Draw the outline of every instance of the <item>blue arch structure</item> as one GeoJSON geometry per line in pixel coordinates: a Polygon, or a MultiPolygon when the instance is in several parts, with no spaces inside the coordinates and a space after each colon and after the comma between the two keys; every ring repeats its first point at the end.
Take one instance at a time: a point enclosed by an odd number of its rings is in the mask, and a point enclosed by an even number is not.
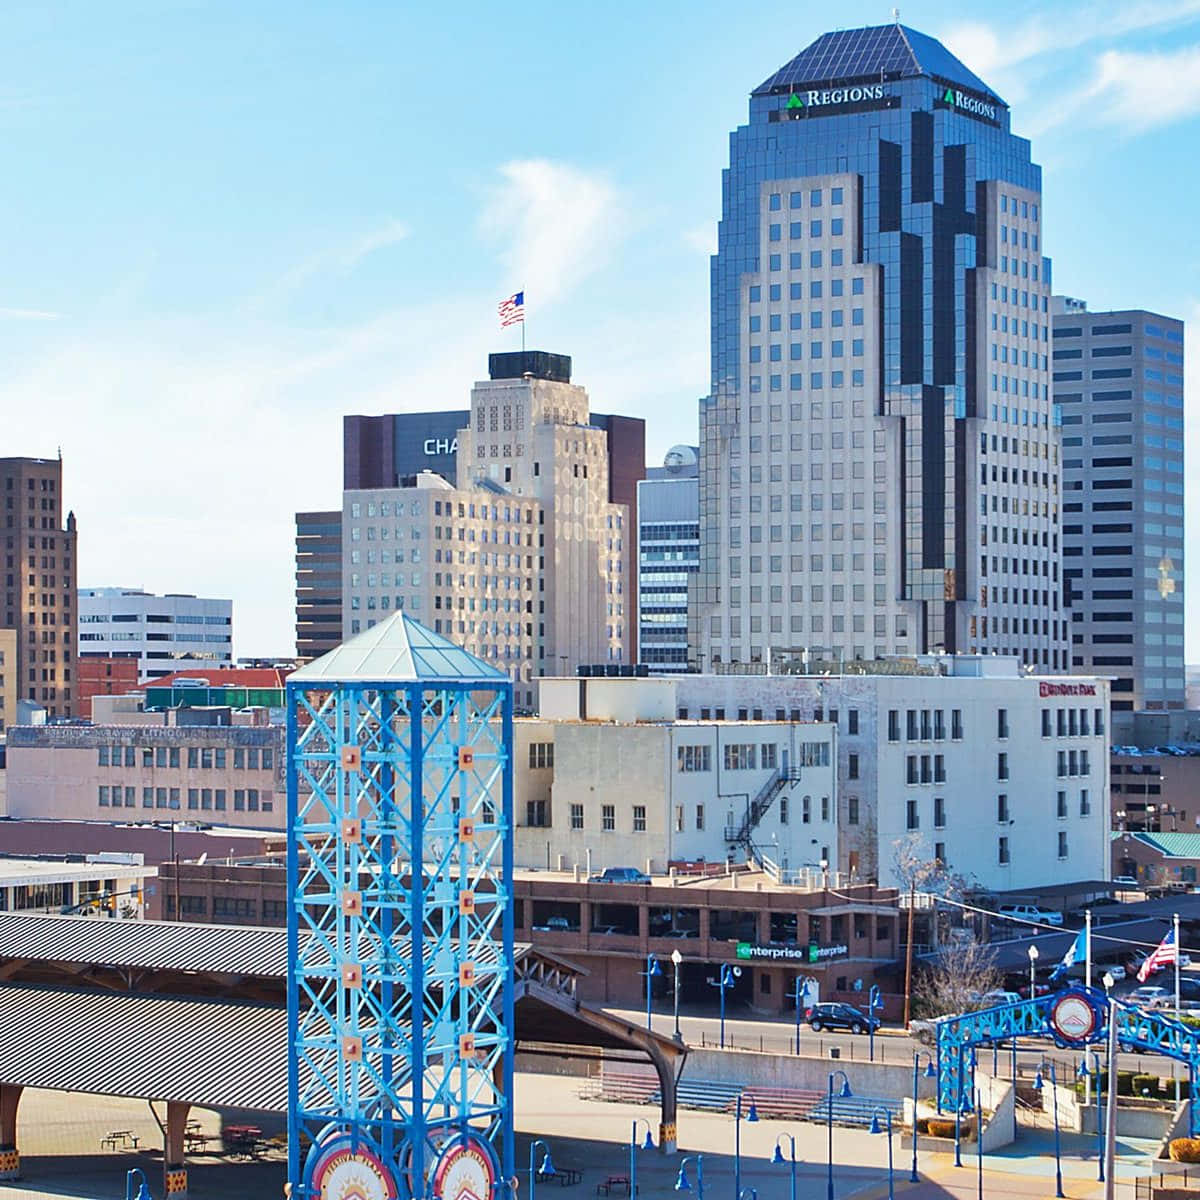
{"type": "MultiPolygon", "coordinates": [[[[1099,989],[1076,986],[1045,996],[939,1019],[936,1023],[939,1109],[953,1112],[973,1095],[974,1073],[971,1050],[1020,1037],[1052,1037],[1059,1048],[1079,1049],[1107,1040],[1109,1020],[1113,1021],[1120,1050],[1154,1052],[1188,1065],[1191,1098],[1200,1065],[1200,1031],[1176,1021],[1172,1015],[1148,1011],[1113,1000],[1099,989]],[[1050,1017],[1059,1001],[1070,995],[1082,997],[1092,1008],[1097,1017],[1091,1033],[1081,1040],[1064,1039],[1052,1026],[1050,1017]]],[[[1190,1136],[1200,1136],[1200,1108],[1189,1101],[1190,1136]]]]}

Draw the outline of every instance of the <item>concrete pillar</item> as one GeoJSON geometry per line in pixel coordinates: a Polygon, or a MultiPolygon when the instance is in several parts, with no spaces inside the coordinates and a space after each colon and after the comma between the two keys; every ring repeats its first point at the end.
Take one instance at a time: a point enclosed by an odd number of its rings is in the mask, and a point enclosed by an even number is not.
{"type": "Polygon", "coordinates": [[[20,1179],[20,1160],[17,1144],[17,1110],[23,1089],[22,1085],[0,1084],[0,1182],[20,1179]]]}
{"type": "Polygon", "coordinates": [[[661,1106],[658,1146],[662,1154],[674,1154],[677,1150],[677,1094],[676,1079],[672,1064],[655,1054],[652,1059],[658,1075],[660,1086],[661,1106]]]}
{"type": "Polygon", "coordinates": [[[191,1104],[179,1101],[167,1101],[166,1134],[164,1148],[164,1195],[167,1200],[186,1200],[188,1193],[188,1181],[185,1157],[185,1131],[191,1104]]]}

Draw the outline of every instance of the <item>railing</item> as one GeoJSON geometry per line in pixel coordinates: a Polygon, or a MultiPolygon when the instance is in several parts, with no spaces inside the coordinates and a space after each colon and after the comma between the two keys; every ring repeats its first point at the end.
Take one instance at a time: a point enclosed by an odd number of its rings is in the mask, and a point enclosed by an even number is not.
{"type": "Polygon", "coordinates": [[[1144,1176],[1137,1176],[1134,1181],[1134,1190],[1135,1200],[1152,1200],[1157,1191],[1169,1189],[1195,1189],[1200,1187],[1200,1165],[1173,1164],[1156,1170],[1144,1176]]]}
{"type": "Polygon", "coordinates": [[[732,826],[725,829],[725,838],[727,842],[742,845],[753,851],[750,841],[750,835],[769,810],[775,799],[785,787],[800,780],[802,768],[794,766],[780,767],[764,782],[759,791],[749,803],[740,825],[735,831],[732,826]]]}

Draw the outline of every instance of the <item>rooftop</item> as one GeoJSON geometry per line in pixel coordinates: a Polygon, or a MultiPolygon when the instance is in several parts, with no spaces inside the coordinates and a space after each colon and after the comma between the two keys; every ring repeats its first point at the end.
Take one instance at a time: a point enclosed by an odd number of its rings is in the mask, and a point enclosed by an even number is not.
{"type": "Polygon", "coordinates": [[[755,89],[752,95],[766,95],[781,92],[803,85],[863,79],[882,82],[889,78],[925,76],[970,89],[1004,105],[1003,100],[937,40],[896,22],[890,25],[835,31],[824,34],[755,89]]]}
{"type": "Polygon", "coordinates": [[[226,666],[215,663],[211,666],[181,670],[148,681],[140,686],[161,688],[174,686],[180,681],[206,681],[210,687],[232,687],[282,689],[289,672],[279,668],[254,668],[226,666]]]}
{"type": "Polygon", "coordinates": [[[137,879],[157,875],[157,867],[107,861],[67,861],[59,859],[0,857],[0,887],[62,883],[102,878],[137,879]]]}

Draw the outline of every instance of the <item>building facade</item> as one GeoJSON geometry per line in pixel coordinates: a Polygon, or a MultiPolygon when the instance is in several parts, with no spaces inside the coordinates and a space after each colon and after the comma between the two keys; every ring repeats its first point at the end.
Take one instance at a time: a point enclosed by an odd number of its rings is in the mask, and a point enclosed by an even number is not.
{"type": "Polygon", "coordinates": [[[296,514],[295,582],[296,653],[304,662],[318,657],[340,644],[342,632],[341,551],[341,510],[318,512],[301,512],[296,514]]]}
{"type": "Polygon", "coordinates": [[[536,677],[582,663],[629,663],[636,638],[634,572],[637,539],[628,505],[611,502],[609,435],[590,422],[587,391],[569,383],[570,359],[532,352],[528,355],[492,355],[492,378],[474,386],[470,422],[457,434],[457,486],[431,471],[416,476],[412,486],[346,491],[343,509],[343,637],[351,637],[401,607],[475,654],[505,668],[515,681],[517,707],[532,709],[536,677]]]}
{"type": "Polygon", "coordinates": [[[286,815],[283,726],[171,725],[137,725],[12,727],[9,731],[7,756],[8,816],[18,819],[46,818],[118,822],[170,820],[204,821],[267,830],[283,829],[286,815]]]}
{"type": "Polygon", "coordinates": [[[823,675],[691,674],[655,680],[546,680],[541,683],[540,716],[567,717],[580,706],[581,687],[590,713],[604,692],[667,683],[673,688],[677,720],[795,723],[828,722],[836,726],[837,869],[851,878],[895,883],[894,846],[910,836],[918,849],[984,888],[1004,891],[1073,879],[1102,879],[1108,877],[1108,681],[1095,677],[1040,679],[1023,674],[1016,659],[948,656],[865,664],[861,673],[823,675]]]}
{"type": "Polygon", "coordinates": [[[827,33],[753,91],[748,124],[733,132],[712,274],[712,392],[700,405],[701,568],[689,613],[692,660],[701,671],[722,663],[766,663],[777,651],[837,661],[937,651],[1012,655],[1043,672],[1069,667],[1059,571],[1059,433],[1053,419],[1048,372],[1050,267],[1041,243],[1041,179],[1028,142],[1011,132],[1007,105],[937,41],[899,25],[827,33]]]}
{"type": "MultiPolygon", "coordinates": [[[[50,717],[68,717],[74,714],[75,686],[72,676],[77,649],[75,628],[77,531],[74,513],[64,513],[61,459],[0,458],[0,486],[6,503],[6,583],[3,627],[17,631],[15,670],[19,697],[43,706],[50,717]]],[[[10,725],[16,718],[12,713],[6,718],[10,725]]]]}
{"type": "Polygon", "coordinates": [[[680,444],[668,451],[662,467],[648,469],[646,478],[638,483],[638,662],[651,665],[655,671],[682,671],[688,669],[687,610],[689,581],[699,569],[699,526],[698,449],[680,444]]]}
{"type": "Polygon", "coordinates": [[[167,594],[161,596],[130,588],[106,587],[78,590],[80,655],[137,660],[139,679],[145,681],[169,674],[183,662],[196,660],[216,665],[232,663],[232,600],[202,598],[187,594],[167,594]]]}
{"type": "Polygon", "coordinates": [[[137,659],[128,658],[82,655],[77,659],[76,668],[77,686],[76,715],[85,720],[92,720],[94,696],[124,695],[137,689],[139,681],[139,664],[137,659]]]}
{"type": "Polygon", "coordinates": [[[1083,301],[1055,296],[1053,320],[1053,392],[1062,414],[1063,456],[1063,574],[1071,597],[1072,667],[1113,675],[1113,708],[1119,711],[1183,709],[1186,705],[1184,653],[1184,327],[1182,321],[1145,311],[1088,312],[1083,301]]]}

